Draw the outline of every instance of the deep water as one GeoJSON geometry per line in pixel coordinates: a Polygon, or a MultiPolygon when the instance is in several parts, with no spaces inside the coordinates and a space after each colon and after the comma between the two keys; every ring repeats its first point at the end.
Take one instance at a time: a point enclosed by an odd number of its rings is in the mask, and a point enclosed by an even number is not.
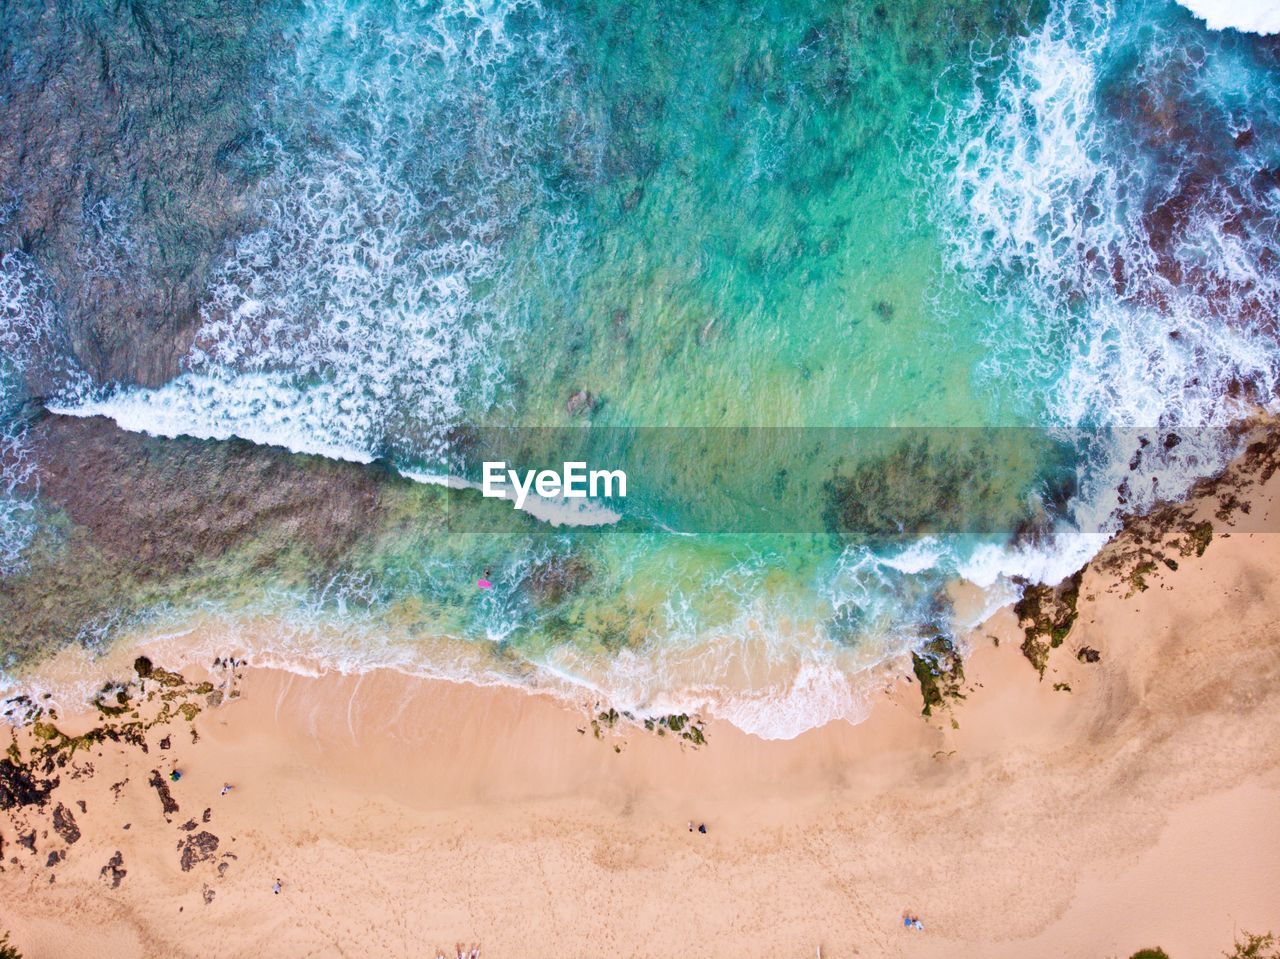
{"type": "Polygon", "coordinates": [[[1280,46],[1252,34],[1212,31],[1173,1],[627,3],[522,1],[43,4],[19,0],[0,13],[0,344],[4,351],[3,589],[30,589],[70,534],[58,504],[36,493],[27,426],[40,409],[110,417],[130,431],[249,441],[391,468],[429,484],[447,473],[472,482],[488,454],[524,465],[554,465],[571,449],[596,466],[626,466],[631,489],[605,526],[553,526],[462,489],[406,497],[320,569],[224,558],[221,576],[103,596],[78,640],[94,648],[137,627],[176,629],[192,611],[215,614],[228,630],[268,613],[292,626],[255,656],[310,667],[411,669],[598,692],[621,707],[706,708],[762,735],[791,735],[831,718],[860,716],[867,669],[939,635],[961,637],[971,618],[1016,594],[1016,576],[1053,581],[1080,566],[1125,510],[1142,509],[1219,467],[1231,450],[1219,428],[1276,396],[1280,176],[1280,46]],[[955,609],[958,581],[983,589],[987,602],[955,609]],[[494,590],[473,586],[490,567],[494,590]]]}

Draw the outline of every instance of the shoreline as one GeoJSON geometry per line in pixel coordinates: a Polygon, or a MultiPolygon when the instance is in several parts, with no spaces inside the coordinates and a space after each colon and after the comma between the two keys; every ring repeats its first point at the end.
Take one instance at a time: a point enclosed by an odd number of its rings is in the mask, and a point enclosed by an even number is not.
{"type": "Polygon", "coordinates": [[[308,677],[264,666],[220,661],[207,671],[147,661],[133,683],[103,693],[100,709],[33,715],[15,728],[0,787],[0,924],[29,959],[67,955],[89,941],[102,956],[254,956],[267,940],[278,955],[446,955],[459,943],[490,956],[847,956],[1122,957],[1158,945],[1173,959],[1223,953],[1238,935],[1280,930],[1280,913],[1266,892],[1280,886],[1280,649],[1272,626],[1280,613],[1280,537],[1268,533],[1280,504],[1279,438],[1267,433],[1224,476],[1199,484],[1195,498],[1133,521],[1078,577],[997,612],[976,630],[962,661],[942,648],[898,659],[863,724],[836,721],[787,740],[762,740],[718,719],[642,727],[539,692],[415,677],[389,669],[308,677]],[[18,796],[19,768],[30,773],[32,795],[18,796]],[[904,911],[923,919],[923,932],[902,927],[904,911]]]}

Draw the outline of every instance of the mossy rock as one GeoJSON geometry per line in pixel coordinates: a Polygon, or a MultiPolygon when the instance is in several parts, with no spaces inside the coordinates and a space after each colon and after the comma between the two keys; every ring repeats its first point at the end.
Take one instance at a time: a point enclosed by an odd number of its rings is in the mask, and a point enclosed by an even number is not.
{"type": "Polygon", "coordinates": [[[933,638],[911,654],[914,673],[920,686],[923,703],[922,716],[931,717],[934,709],[943,705],[947,699],[964,699],[960,690],[964,679],[963,661],[950,638],[940,635],[933,638]]]}
{"type": "Polygon", "coordinates": [[[66,738],[53,724],[40,721],[37,721],[32,724],[32,733],[36,738],[46,742],[66,738]]]}
{"type": "Polygon", "coordinates": [[[1186,530],[1186,535],[1180,546],[1180,552],[1185,557],[1193,555],[1197,557],[1202,557],[1213,537],[1213,527],[1209,521],[1203,521],[1186,530]]]}
{"type": "Polygon", "coordinates": [[[1156,572],[1158,568],[1155,562],[1151,561],[1144,561],[1135,566],[1129,576],[1129,583],[1133,591],[1141,592],[1147,590],[1146,576],[1151,573],[1156,572]]]}
{"type": "Polygon", "coordinates": [[[692,725],[688,730],[682,733],[682,737],[696,746],[701,746],[706,744],[706,739],[700,727],[696,725],[692,725]]]}
{"type": "Polygon", "coordinates": [[[1024,630],[1025,638],[1021,648],[1026,657],[1043,677],[1051,650],[1062,645],[1078,618],[1079,589],[1087,565],[1054,587],[1023,582],[1023,595],[1013,608],[1024,630]]]}

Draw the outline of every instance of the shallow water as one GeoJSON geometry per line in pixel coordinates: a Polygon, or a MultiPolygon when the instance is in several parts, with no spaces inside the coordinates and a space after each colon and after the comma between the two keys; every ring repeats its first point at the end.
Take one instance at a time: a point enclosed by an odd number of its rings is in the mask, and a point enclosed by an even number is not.
{"type": "MultiPolygon", "coordinates": [[[[151,59],[98,92],[138,109],[137,124],[83,143],[84,178],[13,183],[1,220],[9,439],[18,445],[26,393],[49,394],[53,410],[110,416],[129,430],[247,440],[361,462],[383,459],[411,477],[452,473],[476,481],[481,450],[530,466],[558,463],[570,448],[595,466],[626,467],[631,488],[612,525],[552,528],[464,490],[421,500],[394,531],[372,530],[321,583],[280,569],[219,595],[185,595],[161,609],[123,597],[106,637],[212,610],[226,628],[270,613],[298,627],[257,656],[346,669],[382,665],[595,690],[623,707],[708,708],[761,735],[791,735],[831,718],[859,716],[868,669],[937,634],[962,636],[975,608],[954,606],[963,581],[986,591],[978,611],[1014,595],[1014,575],[1053,580],[1079,567],[1124,509],[1141,508],[1217,468],[1229,452],[1216,429],[1275,395],[1280,138],[1276,47],[1254,35],[1211,31],[1174,2],[926,3],[767,2],[664,6],[603,2],[326,2],[226,7],[222,27],[141,5],[133,20],[90,3],[61,19],[20,4],[6,16],[5,122],[40,142],[32,78],[58,67],[40,57],[59,30],[90,35],[102,58],[141,47],[151,59]],[[161,289],[192,289],[198,330],[163,376],[152,376],[180,334],[131,325],[115,344],[91,319],[161,289]],[[179,78],[201,118],[188,124],[146,109],[161,61],[201,56],[200,69],[179,78]],[[117,179],[108,149],[121,145],[157,164],[139,179],[117,179]],[[1056,541],[1012,542],[1027,525],[1057,529],[1056,541]],[[83,193],[53,215],[30,199],[83,193]],[[497,588],[479,594],[473,580],[489,566],[497,588]],[[41,215],[60,228],[33,240],[41,215]]],[[[15,484],[0,519],[13,568],[41,520],[15,484]]]]}

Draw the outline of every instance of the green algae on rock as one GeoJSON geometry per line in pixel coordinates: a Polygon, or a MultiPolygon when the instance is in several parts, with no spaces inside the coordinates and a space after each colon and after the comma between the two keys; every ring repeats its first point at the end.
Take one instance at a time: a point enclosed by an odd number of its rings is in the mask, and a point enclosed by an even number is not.
{"type": "Polygon", "coordinates": [[[963,659],[950,637],[939,635],[929,640],[911,654],[914,675],[919,683],[923,703],[922,716],[931,717],[935,709],[944,705],[949,700],[965,699],[961,689],[964,680],[963,659]]]}
{"type": "Polygon", "coordinates": [[[1050,650],[1061,645],[1077,619],[1080,585],[1087,566],[1055,586],[1023,583],[1023,595],[1014,606],[1014,611],[1024,630],[1025,637],[1021,649],[1043,679],[1050,650]]]}

